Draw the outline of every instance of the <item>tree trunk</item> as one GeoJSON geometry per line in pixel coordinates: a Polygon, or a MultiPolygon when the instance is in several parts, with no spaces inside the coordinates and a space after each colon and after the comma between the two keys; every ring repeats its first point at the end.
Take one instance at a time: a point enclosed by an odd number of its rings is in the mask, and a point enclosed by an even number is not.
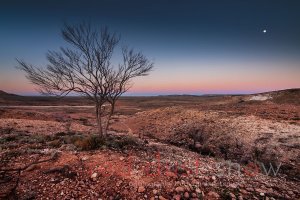
{"type": "Polygon", "coordinates": [[[102,126],[101,117],[101,112],[99,112],[99,107],[101,109],[100,105],[98,103],[96,106],[96,117],[98,129],[98,133],[102,138],[103,136],[102,126]]]}
{"type": "Polygon", "coordinates": [[[114,112],[115,106],[115,102],[111,103],[111,106],[110,111],[108,116],[107,121],[105,128],[105,133],[107,133],[109,126],[110,120],[114,112]]]}

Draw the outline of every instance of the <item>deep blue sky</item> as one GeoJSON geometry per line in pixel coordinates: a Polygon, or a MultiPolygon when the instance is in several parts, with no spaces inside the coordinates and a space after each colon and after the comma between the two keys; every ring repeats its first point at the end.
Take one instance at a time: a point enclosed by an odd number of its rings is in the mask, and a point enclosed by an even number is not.
{"type": "Polygon", "coordinates": [[[64,22],[77,23],[84,21],[89,21],[98,26],[107,25],[112,31],[116,31],[122,35],[122,43],[127,44],[142,52],[155,61],[155,69],[149,77],[136,80],[130,94],[155,94],[188,93],[192,94],[207,93],[247,93],[296,87],[300,87],[300,1],[253,0],[245,1],[240,0],[174,1],[159,0],[143,1],[118,0],[78,1],[15,1],[1,1],[0,12],[0,89],[23,94],[35,94],[34,89],[24,77],[24,73],[17,71],[14,67],[16,63],[15,58],[20,58],[37,65],[45,65],[45,53],[49,50],[56,50],[65,44],[60,35],[60,30],[64,22]],[[267,32],[263,33],[264,28],[267,32]]]}

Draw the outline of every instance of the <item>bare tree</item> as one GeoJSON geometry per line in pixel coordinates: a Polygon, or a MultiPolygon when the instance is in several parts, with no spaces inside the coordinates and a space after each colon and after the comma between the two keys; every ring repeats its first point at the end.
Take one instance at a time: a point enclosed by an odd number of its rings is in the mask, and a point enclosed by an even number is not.
{"type": "Polygon", "coordinates": [[[45,67],[36,67],[21,60],[17,59],[19,65],[17,67],[25,72],[28,79],[37,86],[40,93],[50,95],[67,96],[71,91],[87,97],[95,103],[96,116],[99,133],[102,137],[109,127],[109,121],[115,110],[115,104],[119,97],[127,91],[130,87],[130,81],[134,78],[140,76],[147,76],[153,67],[153,63],[148,60],[142,53],[136,52],[126,47],[122,47],[123,60],[116,66],[112,64],[112,56],[121,38],[114,33],[110,33],[106,27],[100,30],[92,28],[90,24],[68,25],[66,24],[62,30],[62,35],[64,40],[71,45],[68,47],[61,47],[59,51],[48,51],[47,55],[48,65],[45,67]],[[107,114],[104,109],[104,104],[110,104],[110,109],[107,114]],[[103,120],[103,117],[107,117],[106,124],[103,120]]]}

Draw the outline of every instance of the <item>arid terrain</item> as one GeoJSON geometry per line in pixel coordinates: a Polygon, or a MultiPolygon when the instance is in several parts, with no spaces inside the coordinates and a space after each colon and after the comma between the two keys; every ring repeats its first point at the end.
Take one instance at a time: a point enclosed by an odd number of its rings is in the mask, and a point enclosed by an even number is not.
{"type": "Polygon", "coordinates": [[[181,95],[149,97],[120,97],[106,140],[97,136],[94,105],[81,97],[68,97],[61,99],[50,97],[26,97],[0,92],[0,197],[6,199],[161,199],[300,199],[300,88],[252,95],[212,95],[196,96],[181,95]]]}

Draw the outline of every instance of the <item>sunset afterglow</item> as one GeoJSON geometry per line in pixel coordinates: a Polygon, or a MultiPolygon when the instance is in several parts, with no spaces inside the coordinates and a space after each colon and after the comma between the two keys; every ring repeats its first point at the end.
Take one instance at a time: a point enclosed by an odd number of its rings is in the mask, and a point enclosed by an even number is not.
{"type": "MultiPolygon", "coordinates": [[[[56,50],[61,46],[65,44],[60,35],[60,29],[65,21],[74,22],[89,20],[94,24],[100,26],[106,25],[112,30],[121,34],[123,43],[140,50],[156,64],[150,76],[134,80],[132,89],[126,94],[130,95],[186,94],[229,93],[251,93],[274,90],[300,87],[300,47],[299,11],[291,4],[287,5],[282,2],[262,3],[261,7],[252,7],[245,2],[235,1],[228,3],[211,4],[193,1],[182,7],[174,2],[171,7],[167,2],[158,1],[154,4],[147,2],[135,2],[136,5],[141,7],[137,14],[128,4],[124,4],[125,9],[121,6],[110,12],[106,11],[113,7],[114,3],[106,1],[90,7],[77,3],[71,4],[69,10],[55,9],[55,2],[41,3],[30,1],[36,3],[20,3],[16,5],[6,2],[0,9],[0,22],[1,26],[0,39],[0,67],[1,71],[0,78],[1,90],[14,93],[29,95],[38,94],[22,73],[15,68],[16,64],[15,58],[23,59],[35,65],[42,66],[46,65],[45,53],[49,50],[56,50]],[[214,6],[214,12],[206,11],[214,6]],[[240,11],[232,13],[232,7],[240,11]],[[83,5],[85,11],[78,12],[83,5]]],[[[119,59],[115,58],[116,64],[119,59]]]]}

